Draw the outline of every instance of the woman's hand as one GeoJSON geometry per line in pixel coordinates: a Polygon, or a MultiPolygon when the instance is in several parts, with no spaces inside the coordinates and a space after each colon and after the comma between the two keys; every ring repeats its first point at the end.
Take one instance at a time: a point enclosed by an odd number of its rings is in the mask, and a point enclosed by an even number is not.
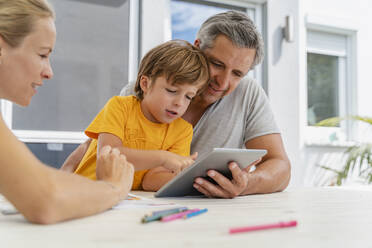
{"type": "Polygon", "coordinates": [[[96,174],[97,180],[101,180],[107,182],[115,188],[119,190],[120,194],[120,199],[124,199],[126,197],[132,186],[133,181],[134,169],[133,165],[127,161],[125,155],[121,154],[119,150],[110,146],[106,146],[101,149],[100,154],[97,159],[96,174]]]}

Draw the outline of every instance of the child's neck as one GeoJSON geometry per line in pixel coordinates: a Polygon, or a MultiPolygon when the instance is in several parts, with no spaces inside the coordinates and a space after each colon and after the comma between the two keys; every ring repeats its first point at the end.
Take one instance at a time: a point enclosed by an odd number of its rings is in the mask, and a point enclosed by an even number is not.
{"type": "Polygon", "coordinates": [[[153,117],[153,116],[147,107],[146,101],[145,103],[143,99],[141,102],[140,100],[140,105],[141,111],[144,117],[148,120],[154,123],[162,123],[160,122],[153,117]]]}

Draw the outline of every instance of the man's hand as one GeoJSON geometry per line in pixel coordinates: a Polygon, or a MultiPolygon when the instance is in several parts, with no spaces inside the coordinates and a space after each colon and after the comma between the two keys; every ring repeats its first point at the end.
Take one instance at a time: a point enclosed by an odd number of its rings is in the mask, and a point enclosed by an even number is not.
{"type": "Polygon", "coordinates": [[[234,179],[231,180],[225,177],[216,171],[212,170],[208,171],[208,175],[218,184],[216,185],[201,178],[196,178],[194,182],[194,188],[208,197],[232,198],[241,195],[270,193],[282,191],[287,187],[290,179],[291,168],[289,160],[285,152],[284,146],[280,134],[270,134],[266,135],[260,136],[246,142],[244,146],[248,149],[266,149],[267,153],[262,159],[262,161],[256,161],[245,169],[241,170],[236,164],[232,163],[228,165],[234,179]],[[252,165],[257,165],[255,171],[249,172],[252,165]]]}
{"type": "Polygon", "coordinates": [[[117,189],[120,193],[120,199],[124,199],[126,197],[132,186],[133,181],[134,169],[133,165],[127,161],[125,156],[116,148],[111,148],[111,146],[106,146],[102,148],[98,158],[97,159],[96,174],[97,180],[101,180],[108,183],[117,189]]]}
{"type": "Polygon", "coordinates": [[[193,164],[198,155],[197,152],[189,156],[184,156],[178,155],[174,153],[166,151],[158,151],[161,152],[160,156],[162,156],[162,160],[163,162],[161,166],[177,174],[184,169],[188,167],[192,164],[193,164]]]}
{"type": "Polygon", "coordinates": [[[254,162],[244,169],[243,170],[234,162],[229,162],[228,166],[232,174],[232,178],[231,180],[227,178],[218,172],[214,170],[210,170],[206,173],[210,177],[218,184],[216,185],[204,179],[200,178],[196,178],[193,184],[194,188],[206,196],[212,198],[212,197],[225,198],[233,198],[240,195],[247,188],[248,182],[248,174],[251,167],[259,163],[262,160],[260,159],[254,162]]]}

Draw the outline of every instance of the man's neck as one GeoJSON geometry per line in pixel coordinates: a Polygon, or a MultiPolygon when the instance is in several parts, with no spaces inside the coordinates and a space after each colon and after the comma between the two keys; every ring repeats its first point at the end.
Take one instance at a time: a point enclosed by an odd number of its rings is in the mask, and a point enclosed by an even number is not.
{"type": "Polygon", "coordinates": [[[210,105],[205,104],[200,97],[196,97],[190,104],[184,115],[181,117],[185,120],[190,123],[194,128],[198,121],[200,120],[204,113],[210,105]]]}

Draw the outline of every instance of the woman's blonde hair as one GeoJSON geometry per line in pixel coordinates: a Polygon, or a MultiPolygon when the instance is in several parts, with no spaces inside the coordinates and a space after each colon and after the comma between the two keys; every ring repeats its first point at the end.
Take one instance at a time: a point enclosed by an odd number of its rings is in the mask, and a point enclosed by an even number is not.
{"type": "Polygon", "coordinates": [[[20,45],[25,37],[33,31],[36,22],[41,18],[45,18],[50,17],[54,19],[55,15],[54,11],[50,4],[45,0],[0,0],[0,36],[12,47],[16,47],[20,45]]]}
{"type": "Polygon", "coordinates": [[[171,40],[160,45],[154,48],[147,53],[141,61],[135,87],[135,92],[138,99],[142,100],[144,93],[140,85],[141,76],[148,76],[153,82],[160,76],[164,76],[169,83],[174,84],[199,84],[203,82],[203,87],[199,91],[199,92],[206,86],[209,79],[209,70],[207,57],[205,55],[202,51],[188,42],[183,40],[171,40]]]}

